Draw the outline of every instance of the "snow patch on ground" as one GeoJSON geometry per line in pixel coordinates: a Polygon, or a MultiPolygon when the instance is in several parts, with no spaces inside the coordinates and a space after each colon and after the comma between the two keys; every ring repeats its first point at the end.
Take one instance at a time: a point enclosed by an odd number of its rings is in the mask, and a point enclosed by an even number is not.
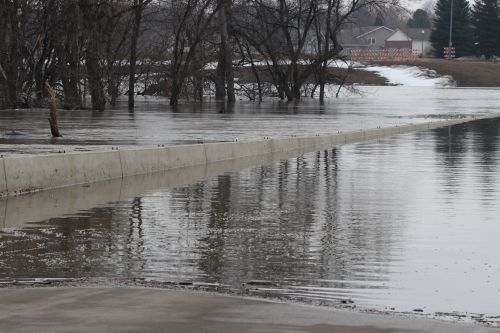
{"type": "Polygon", "coordinates": [[[373,72],[387,79],[390,85],[395,85],[421,87],[439,87],[454,86],[454,82],[453,79],[447,76],[438,76],[435,71],[414,66],[365,66],[367,67],[359,68],[367,71],[373,72]]]}

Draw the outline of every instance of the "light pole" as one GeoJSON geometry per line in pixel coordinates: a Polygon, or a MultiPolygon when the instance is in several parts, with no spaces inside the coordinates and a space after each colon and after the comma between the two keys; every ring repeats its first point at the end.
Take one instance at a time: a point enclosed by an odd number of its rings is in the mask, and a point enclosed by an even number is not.
{"type": "Polygon", "coordinates": [[[453,24],[453,9],[454,1],[452,0],[450,0],[450,20],[449,37],[449,49],[451,53],[452,42],[452,38],[453,32],[452,34],[453,24]]]}
{"type": "Polygon", "coordinates": [[[424,55],[424,46],[425,30],[423,29],[421,30],[422,34],[421,50],[421,56],[423,59],[424,55]]]}

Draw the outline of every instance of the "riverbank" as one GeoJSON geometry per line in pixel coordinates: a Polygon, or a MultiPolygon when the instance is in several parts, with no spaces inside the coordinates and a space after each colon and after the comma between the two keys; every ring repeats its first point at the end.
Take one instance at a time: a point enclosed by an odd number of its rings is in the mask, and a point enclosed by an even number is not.
{"type": "Polygon", "coordinates": [[[207,293],[140,288],[29,288],[25,289],[0,289],[0,321],[2,330],[13,333],[30,332],[134,332],[175,332],[179,333],[202,332],[232,333],[241,332],[326,332],[375,333],[414,332],[429,333],[433,332],[476,333],[498,332],[494,329],[464,324],[443,322],[434,320],[395,316],[359,313],[328,308],[283,303],[207,293]]]}
{"type": "MultiPolygon", "coordinates": [[[[379,86],[390,85],[386,78],[361,68],[351,68],[349,69],[343,66],[337,67],[333,66],[328,68],[328,84],[344,84],[349,85],[356,84],[360,85],[379,86]]],[[[251,83],[255,82],[254,74],[249,67],[239,67],[235,69],[235,74],[238,83],[251,83]]],[[[272,77],[266,71],[265,67],[259,67],[262,82],[272,82],[272,77]]],[[[314,81],[312,77],[309,83],[313,83],[314,81]]],[[[343,62],[339,62],[339,64],[344,64],[343,62]]]]}
{"type": "Polygon", "coordinates": [[[398,65],[415,66],[432,70],[436,72],[438,76],[451,76],[456,83],[456,87],[500,87],[500,63],[495,63],[483,61],[464,61],[458,60],[450,61],[442,59],[432,59],[426,58],[411,62],[382,62],[379,64],[385,66],[398,65]]]}

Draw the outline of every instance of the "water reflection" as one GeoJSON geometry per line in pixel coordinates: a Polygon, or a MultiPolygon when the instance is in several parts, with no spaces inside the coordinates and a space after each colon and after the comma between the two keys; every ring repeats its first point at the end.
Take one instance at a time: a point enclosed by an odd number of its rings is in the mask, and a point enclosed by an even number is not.
{"type": "Polygon", "coordinates": [[[393,307],[402,312],[422,308],[425,312],[446,311],[475,312],[496,315],[500,314],[500,268],[498,252],[500,182],[499,119],[462,125],[451,128],[394,137],[373,143],[345,146],[216,176],[168,189],[158,186],[142,195],[136,195],[65,217],[51,218],[23,228],[5,228],[0,236],[0,277],[109,277],[136,278],[159,281],[186,281],[219,282],[239,291],[260,295],[278,295],[290,298],[323,303],[351,302],[358,307],[381,309],[393,307]]]}

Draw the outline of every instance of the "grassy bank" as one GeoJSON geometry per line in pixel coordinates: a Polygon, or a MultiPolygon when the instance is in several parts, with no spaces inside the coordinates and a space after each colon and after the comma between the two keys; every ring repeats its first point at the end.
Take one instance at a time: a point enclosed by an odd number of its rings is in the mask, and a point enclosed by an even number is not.
{"type": "Polygon", "coordinates": [[[500,63],[495,63],[483,61],[462,61],[456,60],[450,61],[442,59],[420,59],[413,62],[384,62],[380,65],[404,65],[424,67],[436,71],[440,76],[449,75],[456,81],[458,87],[500,87],[500,63]]]}

